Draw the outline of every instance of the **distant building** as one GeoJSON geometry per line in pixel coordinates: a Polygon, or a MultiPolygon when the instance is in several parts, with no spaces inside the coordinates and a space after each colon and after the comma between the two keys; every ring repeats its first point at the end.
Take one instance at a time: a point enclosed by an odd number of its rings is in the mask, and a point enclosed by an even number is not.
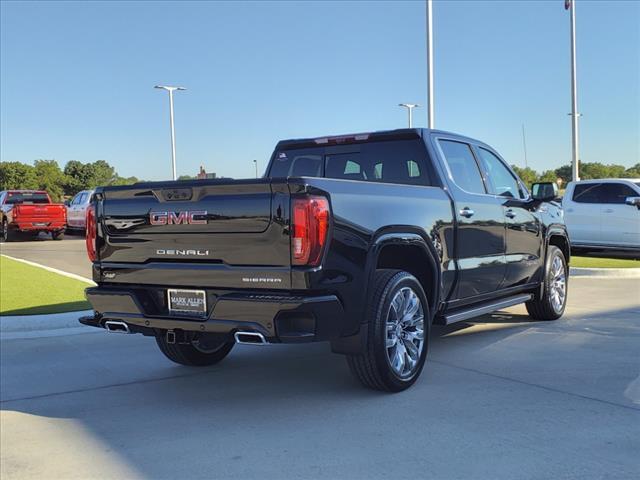
{"type": "Polygon", "coordinates": [[[202,179],[200,180],[207,179],[216,179],[217,177],[215,172],[211,173],[207,173],[205,170],[203,165],[201,165],[200,168],[199,172],[196,177],[198,179],[202,179]]]}

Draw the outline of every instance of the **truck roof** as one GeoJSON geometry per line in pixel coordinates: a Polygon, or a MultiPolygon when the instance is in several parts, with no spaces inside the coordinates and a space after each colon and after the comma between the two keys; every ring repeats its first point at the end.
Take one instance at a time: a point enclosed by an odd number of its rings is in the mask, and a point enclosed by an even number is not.
{"type": "Polygon", "coordinates": [[[438,134],[455,137],[459,139],[485,145],[485,143],[476,139],[456,133],[442,130],[422,128],[403,128],[405,129],[384,130],[380,131],[353,133],[341,135],[332,135],[326,136],[283,140],[277,143],[277,148],[282,149],[289,149],[295,147],[299,147],[320,146],[330,144],[347,144],[378,140],[380,141],[402,139],[423,138],[431,134],[438,134]]]}
{"type": "Polygon", "coordinates": [[[603,178],[601,179],[589,179],[585,180],[573,181],[569,182],[569,184],[577,184],[596,183],[600,183],[606,181],[610,181],[627,182],[636,183],[640,182],[640,178],[603,178]]]}

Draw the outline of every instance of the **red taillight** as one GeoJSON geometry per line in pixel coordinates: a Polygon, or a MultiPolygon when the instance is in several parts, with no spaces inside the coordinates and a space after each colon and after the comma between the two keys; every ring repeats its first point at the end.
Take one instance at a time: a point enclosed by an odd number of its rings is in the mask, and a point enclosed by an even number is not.
{"type": "Polygon", "coordinates": [[[97,258],[97,251],[96,244],[97,230],[95,210],[95,206],[88,206],[86,213],[86,247],[89,259],[93,263],[97,258]]]}
{"type": "Polygon", "coordinates": [[[315,196],[292,198],[292,217],[293,221],[291,246],[292,252],[292,265],[300,265],[317,266],[320,262],[324,246],[326,242],[329,223],[329,204],[327,198],[315,196]]]}

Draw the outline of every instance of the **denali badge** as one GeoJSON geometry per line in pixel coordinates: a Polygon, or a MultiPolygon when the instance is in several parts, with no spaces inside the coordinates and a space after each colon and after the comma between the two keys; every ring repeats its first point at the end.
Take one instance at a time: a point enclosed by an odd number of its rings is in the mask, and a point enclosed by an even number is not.
{"type": "Polygon", "coordinates": [[[179,212],[167,211],[161,211],[157,212],[150,212],[150,221],[151,225],[169,225],[192,224],[190,225],[198,224],[200,225],[207,224],[207,211],[183,211],[179,212]]]}
{"type": "Polygon", "coordinates": [[[283,279],[271,277],[242,277],[242,282],[247,283],[281,283],[283,279]]]}
{"type": "Polygon", "coordinates": [[[156,252],[157,255],[170,256],[209,256],[209,250],[182,249],[157,249],[156,252]]]}

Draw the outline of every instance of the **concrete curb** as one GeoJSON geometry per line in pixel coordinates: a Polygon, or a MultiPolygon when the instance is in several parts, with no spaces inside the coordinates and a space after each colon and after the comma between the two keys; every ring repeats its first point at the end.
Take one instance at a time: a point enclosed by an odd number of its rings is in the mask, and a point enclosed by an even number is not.
{"type": "Polygon", "coordinates": [[[78,321],[79,317],[93,314],[91,309],[86,311],[80,311],[41,315],[5,316],[0,316],[0,333],[30,332],[56,330],[83,327],[78,321]]]}
{"type": "Polygon", "coordinates": [[[588,277],[611,278],[640,278],[640,268],[586,268],[570,267],[570,275],[576,277],[588,277]]]}

